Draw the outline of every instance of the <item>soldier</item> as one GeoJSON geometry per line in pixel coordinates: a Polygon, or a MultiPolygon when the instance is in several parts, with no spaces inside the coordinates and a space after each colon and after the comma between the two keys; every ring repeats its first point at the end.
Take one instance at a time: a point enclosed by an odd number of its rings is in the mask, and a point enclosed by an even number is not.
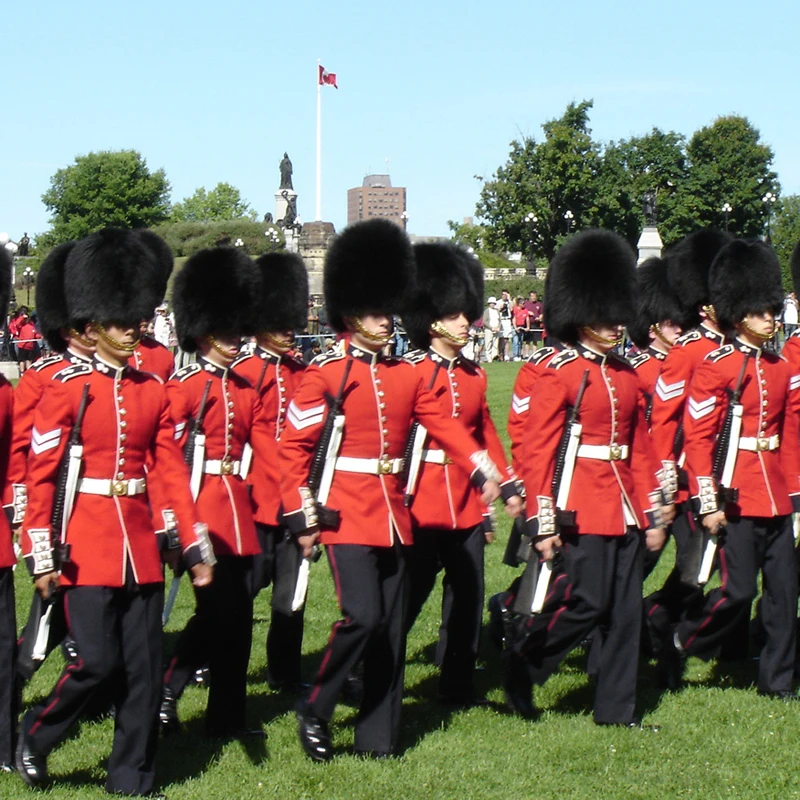
{"type": "MultiPolygon", "coordinates": [[[[800,326],[787,338],[782,351],[782,354],[787,360],[791,366],[794,375],[800,374],[800,326]]],[[[800,242],[795,246],[790,260],[790,267],[795,294],[800,293],[800,242]]]]}
{"type": "MultiPolygon", "coordinates": [[[[694,517],[688,505],[685,474],[678,469],[683,459],[683,437],[682,420],[689,382],[705,356],[724,344],[724,335],[717,324],[714,309],[709,300],[708,277],[711,264],[718,251],[732,238],[726,233],[710,229],[695,232],[677,244],[666,256],[668,280],[683,307],[682,326],[686,332],[679,338],[664,361],[655,386],[650,420],[651,434],[656,455],[662,465],[665,485],[680,484],[675,500],[678,512],[671,529],[676,549],[676,565],[660,590],[645,598],[645,608],[650,640],[656,657],[673,624],[693,604],[702,603],[702,590],[697,586],[692,544],[696,531],[694,517]]],[[[661,682],[669,689],[668,675],[660,675],[661,682]]]]}
{"type": "Polygon", "coordinates": [[[279,468],[285,520],[308,556],[317,540],[325,545],[343,618],[335,624],[310,696],[298,709],[299,736],[306,753],[315,761],[328,761],[334,753],[327,727],[349,671],[364,660],[364,694],[355,730],[355,752],[374,757],[388,757],[396,751],[403,683],[406,547],[412,543],[411,519],[403,500],[402,455],[414,416],[445,446],[449,457],[483,490],[482,502],[490,503],[499,495],[499,474],[484,450],[470,437],[459,421],[446,417],[435,394],[426,388],[424,379],[411,363],[382,355],[391,338],[392,314],[403,314],[413,285],[414,263],[410,245],[402,229],[387,220],[374,219],[349,227],[334,241],[326,256],[324,291],[330,322],[337,332],[350,334],[345,351],[318,358],[308,367],[287,411],[287,423],[279,447],[279,468]],[[311,464],[326,455],[334,470],[321,474],[327,509],[318,517],[315,474],[310,476],[311,464]],[[330,421],[341,436],[340,447],[329,452],[333,435],[316,456],[314,452],[324,429],[329,397],[338,413],[330,421]]]}
{"type": "Polygon", "coordinates": [[[308,280],[305,266],[300,256],[284,253],[269,253],[255,261],[261,273],[261,295],[256,299],[256,347],[254,353],[234,361],[232,369],[249,381],[259,395],[270,436],[270,450],[261,449],[254,454],[253,467],[248,476],[256,507],[254,516],[261,549],[255,560],[254,593],[272,583],[271,618],[266,645],[269,686],[277,690],[299,691],[302,687],[300,667],[303,632],[303,608],[292,612],[293,600],[301,559],[296,540],[281,521],[277,448],[286,420],[287,409],[304,370],[304,363],[290,355],[295,340],[294,331],[304,328],[308,304],[308,280]]]}
{"type": "Polygon", "coordinates": [[[208,663],[211,681],[206,716],[207,734],[220,738],[263,734],[262,730],[246,730],[246,677],[252,637],[253,603],[251,587],[253,556],[260,552],[248,489],[243,476],[242,461],[246,443],[250,442],[255,452],[274,448],[258,395],[248,381],[230,369],[238,354],[242,334],[252,334],[254,296],[259,290],[259,275],[253,260],[232,246],[202,250],[189,259],[176,278],[173,293],[177,332],[182,350],[198,353],[198,361],[177,371],[166,385],[177,441],[185,446],[194,420],[201,420],[206,452],[196,451],[192,479],[197,490],[196,499],[199,514],[208,522],[210,539],[217,560],[213,584],[195,589],[196,611],[183,631],[164,676],[163,697],[159,717],[165,732],[178,726],[177,701],[195,671],[208,663]]]}
{"type": "Polygon", "coordinates": [[[96,690],[114,676],[115,732],[106,785],[107,791],[133,795],[147,794],[153,789],[161,663],[162,566],[148,499],[148,482],[160,482],[159,492],[170,497],[179,525],[180,549],[197,585],[211,580],[211,568],[203,562],[204,527],[198,522],[189,491],[188,474],[175,441],[165,388],[153,377],[126,366],[136,343],[139,321],[158,301],[158,257],[139,233],[106,228],[77,243],[67,257],[65,268],[65,297],[73,318],[89,320],[83,333],[97,348],[92,362],[68,366],[54,376],[35,412],[28,472],[29,495],[23,530],[23,555],[43,597],[60,588],[79,658],[68,664],[48,699],[23,717],[16,755],[17,772],[30,787],[47,782],[46,756],[67,734],[96,690]],[[71,445],[82,444],[82,462],[65,487],[56,486],[63,454],[78,458],[71,445]],[[64,500],[65,526],[52,529],[54,506],[64,500]],[[154,465],[145,479],[145,461],[154,465]]]}
{"type": "MultiPolygon", "coordinates": [[[[415,437],[416,447],[412,457],[421,463],[410,472],[408,496],[413,496],[411,512],[414,529],[414,544],[408,557],[409,595],[406,630],[411,628],[432,589],[439,571],[444,568],[447,601],[443,624],[446,643],[443,649],[438,696],[443,703],[467,707],[476,704],[473,681],[481,624],[484,593],[484,546],[493,537],[489,510],[481,504],[479,495],[466,473],[449,462],[439,441],[432,437],[415,437]]],[[[416,364],[426,386],[439,397],[444,412],[463,423],[505,476],[500,488],[510,516],[516,517],[522,511],[522,500],[486,404],[486,375],[479,365],[459,355],[467,342],[470,322],[481,315],[483,291],[483,269],[479,261],[453,245],[421,244],[414,247],[418,278],[414,299],[404,317],[411,342],[419,351],[409,358],[416,364]]]]}
{"type": "MultiPolygon", "coordinates": [[[[16,638],[16,625],[14,583],[14,568],[17,560],[12,541],[12,533],[7,514],[0,514],[0,771],[10,772],[13,768],[13,752],[16,721],[15,668],[16,638]]],[[[0,479],[4,492],[4,504],[12,500],[6,473],[9,465],[13,402],[13,394],[11,385],[3,376],[0,380],[0,479]]],[[[0,253],[0,315],[6,316],[13,271],[10,254],[4,248],[0,253]]]]}
{"type": "Polygon", "coordinates": [[[622,328],[635,314],[635,268],[632,251],[620,237],[604,231],[588,231],[572,238],[559,251],[550,265],[547,328],[558,340],[576,344],[552,359],[536,384],[536,414],[529,414],[522,460],[530,531],[543,558],[550,561],[559,547],[569,588],[545,604],[543,612],[530,618],[506,655],[504,686],[510,706],[528,717],[535,713],[531,700],[531,684],[544,682],[564,657],[603,619],[606,625],[595,698],[594,719],[599,724],[634,725],[642,582],[642,545],[655,549],[663,545],[664,531],[659,522],[662,501],[656,465],[647,434],[644,397],[632,367],[613,352],[622,339],[622,328]],[[553,481],[567,407],[580,402],[578,409],[582,428],[565,509],[555,507],[560,488],[553,481]],[[557,512],[574,511],[574,525],[559,527],[557,512]]]}
{"type": "Polygon", "coordinates": [[[780,265],[773,251],[764,243],[736,240],[725,246],[713,261],[709,279],[710,298],[720,327],[736,332],[732,342],[708,354],[691,379],[684,418],[686,463],[694,509],[707,533],[713,537],[725,528],[719,554],[722,585],[708,593],[703,606],[678,624],[662,658],[662,668],[678,685],[685,656],[694,655],[708,659],[743,617],[749,618],[750,605],[757,593],[757,578],[760,570],[763,583],[761,618],[766,639],[759,662],[758,693],[797,701],[791,689],[795,658],[795,624],[798,586],[790,514],[800,508],[800,452],[797,445],[800,422],[800,382],[793,376],[787,361],[762,348],[771,339],[783,302],[780,265]],[[735,412],[732,404],[738,405],[742,429],[723,428],[725,417],[735,412]],[[715,461],[734,462],[728,479],[716,471],[715,461]],[[721,453],[715,454],[718,441],[726,445],[721,453]]]}

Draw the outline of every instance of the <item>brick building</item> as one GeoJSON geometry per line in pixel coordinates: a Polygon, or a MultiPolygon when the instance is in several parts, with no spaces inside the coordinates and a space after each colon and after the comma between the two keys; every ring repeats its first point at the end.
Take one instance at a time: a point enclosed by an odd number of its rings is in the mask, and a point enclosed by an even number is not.
{"type": "Polygon", "coordinates": [[[407,219],[406,213],[406,187],[393,187],[389,175],[382,175],[368,175],[364,179],[361,187],[349,189],[347,194],[348,202],[347,224],[376,217],[384,217],[405,228],[407,219]]]}

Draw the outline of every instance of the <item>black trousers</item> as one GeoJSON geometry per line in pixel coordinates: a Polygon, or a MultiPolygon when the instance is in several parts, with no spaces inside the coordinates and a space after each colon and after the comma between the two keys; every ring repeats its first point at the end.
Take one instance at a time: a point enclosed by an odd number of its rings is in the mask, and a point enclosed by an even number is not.
{"type": "Polygon", "coordinates": [[[768,518],[745,518],[727,523],[718,555],[722,583],[720,587],[709,592],[703,606],[676,627],[678,639],[687,654],[708,658],[740,622],[743,615],[749,616],[752,601],[756,597],[758,572],[762,572],[762,593],[760,615],[766,640],[759,661],[758,689],[769,692],[790,690],[795,662],[798,585],[791,516],[768,518]]]}
{"type": "Polygon", "coordinates": [[[212,583],[207,586],[195,589],[196,610],[181,635],[164,677],[164,684],[178,698],[196,670],[208,664],[210,674],[209,696],[206,717],[206,726],[210,735],[223,736],[233,734],[245,727],[246,695],[246,681],[252,638],[253,604],[251,588],[252,556],[218,556],[212,583]]]}
{"type": "Polygon", "coordinates": [[[113,746],[108,763],[107,791],[128,794],[147,794],[153,789],[162,655],[161,615],[163,607],[163,584],[128,585],[120,588],[78,586],[64,590],[64,606],[70,634],[76,643],[79,658],[66,666],[55,687],[44,703],[24,716],[22,728],[34,753],[46,755],[62,740],[77,721],[99,686],[110,684],[116,709],[113,746]]]}
{"type": "Polygon", "coordinates": [[[402,698],[405,649],[404,623],[406,600],[406,548],[396,542],[392,547],[374,547],[359,545],[327,545],[326,550],[343,618],[335,623],[315,682],[308,699],[309,711],[324,720],[330,720],[348,675],[359,662],[364,661],[364,693],[355,728],[355,750],[390,753],[396,750],[402,698]]]}
{"type": "Polygon", "coordinates": [[[441,694],[456,698],[469,698],[473,693],[473,678],[479,643],[484,595],[484,557],[485,539],[483,526],[479,525],[471,529],[451,531],[424,528],[415,530],[414,543],[408,554],[409,600],[406,618],[406,633],[411,629],[434,586],[438,573],[444,568],[446,585],[443,597],[442,620],[444,635],[440,635],[440,641],[443,645],[440,662],[441,670],[439,690],[441,694]]]}
{"type": "Polygon", "coordinates": [[[262,589],[272,585],[270,625],[266,641],[267,664],[270,683],[299,683],[301,679],[301,658],[304,624],[304,608],[296,612],[291,610],[302,554],[294,538],[287,528],[257,524],[256,528],[262,552],[253,558],[253,597],[262,589]]]}
{"type": "Polygon", "coordinates": [[[591,534],[562,534],[562,560],[567,586],[552,593],[541,614],[534,616],[529,624],[528,635],[519,649],[526,657],[533,683],[543,683],[555,670],[564,657],[599,625],[597,634],[603,637],[599,660],[593,718],[600,723],[625,723],[633,720],[635,708],[638,658],[642,608],[642,577],[643,545],[640,531],[630,528],[624,536],[603,536],[591,534]]]}
{"type": "Polygon", "coordinates": [[[0,764],[13,764],[16,723],[16,620],[13,569],[8,567],[0,569],[0,764]]]}

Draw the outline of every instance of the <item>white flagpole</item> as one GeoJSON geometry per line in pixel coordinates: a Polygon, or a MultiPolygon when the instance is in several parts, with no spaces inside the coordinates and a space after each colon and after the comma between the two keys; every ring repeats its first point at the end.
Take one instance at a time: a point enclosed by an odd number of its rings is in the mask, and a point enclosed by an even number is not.
{"type": "Polygon", "coordinates": [[[321,221],[321,91],[320,72],[321,60],[318,58],[317,75],[317,116],[316,141],[316,221],[321,221]]]}

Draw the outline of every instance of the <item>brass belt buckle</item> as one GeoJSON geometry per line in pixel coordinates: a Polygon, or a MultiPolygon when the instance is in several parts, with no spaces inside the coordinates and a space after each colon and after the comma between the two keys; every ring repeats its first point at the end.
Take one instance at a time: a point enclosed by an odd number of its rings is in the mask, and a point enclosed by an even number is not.
{"type": "Polygon", "coordinates": [[[123,496],[127,495],[128,485],[128,480],[119,480],[112,482],[111,489],[112,496],[123,496]]]}
{"type": "Polygon", "coordinates": [[[378,473],[384,475],[388,475],[392,473],[392,463],[390,459],[385,456],[381,456],[378,460],[378,473]]]}
{"type": "Polygon", "coordinates": [[[622,452],[621,448],[618,444],[612,443],[609,447],[609,456],[611,461],[621,460],[622,456],[622,452]]]}
{"type": "Polygon", "coordinates": [[[233,463],[229,460],[224,459],[221,463],[221,475],[233,475],[233,463]]]}
{"type": "Polygon", "coordinates": [[[770,444],[769,438],[765,437],[758,437],[756,441],[756,447],[757,451],[761,451],[761,452],[769,450],[769,442],[770,444]]]}

